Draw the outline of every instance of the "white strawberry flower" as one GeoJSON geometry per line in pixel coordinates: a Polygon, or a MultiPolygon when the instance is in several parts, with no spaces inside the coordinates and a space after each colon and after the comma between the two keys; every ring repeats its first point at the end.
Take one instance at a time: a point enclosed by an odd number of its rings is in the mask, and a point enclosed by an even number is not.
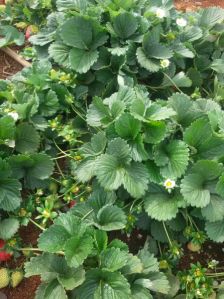
{"type": "Polygon", "coordinates": [[[17,121],[19,117],[18,113],[14,111],[10,112],[7,114],[12,117],[15,121],[17,121]]]}
{"type": "Polygon", "coordinates": [[[8,146],[12,148],[16,147],[15,146],[15,140],[8,140],[7,143],[8,146]]]}
{"type": "Polygon", "coordinates": [[[187,20],[183,18],[179,18],[176,20],[176,24],[181,27],[186,27],[187,23],[187,20]]]}
{"type": "Polygon", "coordinates": [[[155,13],[157,17],[158,18],[162,19],[163,18],[166,16],[166,11],[164,9],[158,8],[157,8],[155,13]]]}
{"type": "Polygon", "coordinates": [[[170,61],[168,59],[164,59],[160,61],[160,64],[162,68],[166,68],[170,65],[170,61]]]}
{"type": "Polygon", "coordinates": [[[164,182],[164,187],[168,190],[170,190],[174,188],[175,188],[176,184],[176,182],[174,180],[168,179],[164,182]]]}

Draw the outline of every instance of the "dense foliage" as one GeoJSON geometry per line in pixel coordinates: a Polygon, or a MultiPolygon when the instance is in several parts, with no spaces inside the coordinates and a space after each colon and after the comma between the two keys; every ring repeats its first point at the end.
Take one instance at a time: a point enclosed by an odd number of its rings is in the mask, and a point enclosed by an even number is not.
{"type": "MultiPolygon", "coordinates": [[[[0,45],[4,46],[14,42],[21,45],[25,36],[14,27],[21,27],[21,12],[26,12],[26,26],[38,26],[28,41],[34,46],[28,50],[33,60],[32,67],[23,70],[10,80],[0,81],[0,202],[1,216],[0,239],[11,240],[21,224],[26,225],[30,220],[43,230],[39,238],[37,252],[43,252],[26,263],[26,276],[41,275],[43,282],[36,293],[36,299],[93,298],[117,299],[134,298],[175,298],[180,288],[191,298],[207,298],[213,293],[212,280],[205,277],[206,271],[198,265],[187,276],[194,277],[197,268],[203,274],[196,284],[188,289],[189,282],[180,282],[171,274],[182,254],[182,244],[189,242],[187,247],[198,251],[206,239],[224,243],[224,114],[223,110],[224,74],[224,9],[210,8],[196,12],[180,13],[175,10],[171,1],[125,0],[90,1],[57,0],[53,1],[34,1],[22,8],[20,0],[13,9],[8,3],[3,13],[0,45]],[[149,235],[144,247],[135,254],[129,253],[127,245],[113,236],[112,230],[130,234],[137,228],[149,235]],[[160,265],[154,256],[159,250],[161,254],[160,265]],[[201,291],[206,281],[208,285],[206,291],[201,291]]],[[[17,251],[19,246],[12,248],[17,251]]]]}

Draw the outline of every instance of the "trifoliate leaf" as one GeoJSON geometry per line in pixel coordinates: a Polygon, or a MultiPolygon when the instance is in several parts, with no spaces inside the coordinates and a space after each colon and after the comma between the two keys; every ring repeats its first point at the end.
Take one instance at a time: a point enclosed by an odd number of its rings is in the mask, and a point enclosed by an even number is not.
{"type": "Polygon", "coordinates": [[[224,224],[223,219],[222,221],[212,222],[206,222],[205,228],[208,236],[212,241],[220,243],[224,242],[224,224]]]}
{"type": "Polygon", "coordinates": [[[113,21],[113,27],[115,32],[118,36],[119,37],[123,39],[127,39],[128,38],[135,33],[138,27],[137,19],[133,14],[126,12],[122,13],[121,13],[114,18],[113,21]]]}
{"type": "Polygon", "coordinates": [[[115,248],[109,248],[102,252],[100,256],[100,264],[102,269],[114,272],[124,267],[126,264],[128,260],[128,254],[124,251],[119,250],[121,249],[115,248]]]}
{"type": "Polygon", "coordinates": [[[107,231],[117,230],[122,229],[125,227],[126,223],[126,216],[121,208],[120,208],[116,206],[108,205],[106,205],[100,209],[97,214],[96,218],[94,222],[95,226],[96,226],[100,229],[107,231]]]}
{"type": "Polygon", "coordinates": [[[65,244],[65,257],[67,262],[70,267],[74,267],[76,268],[83,264],[84,261],[88,256],[91,252],[93,248],[93,240],[90,235],[86,234],[81,237],[79,236],[75,236],[69,239],[65,244]]]}
{"type": "Polygon", "coordinates": [[[40,141],[40,137],[38,133],[35,128],[31,125],[27,123],[23,123],[19,125],[18,126],[16,130],[16,135],[15,139],[16,143],[15,147],[18,152],[23,153],[31,153],[36,152],[39,146],[40,141]],[[32,135],[32,139],[31,137],[32,135]]]}
{"type": "Polygon", "coordinates": [[[189,150],[187,146],[184,142],[176,140],[174,140],[167,144],[164,144],[164,143],[154,147],[154,154],[155,162],[157,165],[161,167],[161,174],[162,174],[164,178],[177,178],[182,176],[182,175],[185,171],[189,162],[189,150]]]}

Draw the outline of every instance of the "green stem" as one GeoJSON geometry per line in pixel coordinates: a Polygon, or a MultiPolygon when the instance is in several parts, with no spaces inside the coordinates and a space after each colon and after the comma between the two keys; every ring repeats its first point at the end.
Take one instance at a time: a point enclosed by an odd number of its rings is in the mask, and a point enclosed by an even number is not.
{"type": "Polygon", "coordinates": [[[29,219],[30,221],[31,222],[36,226],[43,231],[46,229],[44,228],[32,219],[31,218],[29,219]]]}
{"type": "Polygon", "coordinates": [[[93,209],[91,210],[82,217],[81,220],[83,220],[89,216],[94,210],[93,209]]]}
{"type": "Polygon", "coordinates": [[[166,226],[164,221],[162,222],[163,224],[164,230],[166,234],[170,247],[172,247],[172,242],[169,236],[166,226]]]}
{"type": "Polygon", "coordinates": [[[170,81],[180,93],[183,93],[181,90],[172,79],[171,77],[170,79],[170,76],[163,72],[164,76],[167,77],[168,81],[169,79],[170,81]]]}

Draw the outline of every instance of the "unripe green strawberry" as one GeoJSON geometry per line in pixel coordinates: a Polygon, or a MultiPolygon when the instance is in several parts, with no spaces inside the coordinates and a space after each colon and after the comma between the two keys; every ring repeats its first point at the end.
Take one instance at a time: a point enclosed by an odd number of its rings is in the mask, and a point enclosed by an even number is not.
{"type": "Polygon", "coordinates": [[[18,271],[14,271],[11,275],[11,286],[14,288],[18,286],[20,284],[24,277],[24,275],[22,271],[16,270],[18,271]]]}
{"type": "Polygon", "coordinates": [[[0,289],[4,288],[8,286],[10,281],[9,273],[7,268],[0,268],[0,289]]]}

